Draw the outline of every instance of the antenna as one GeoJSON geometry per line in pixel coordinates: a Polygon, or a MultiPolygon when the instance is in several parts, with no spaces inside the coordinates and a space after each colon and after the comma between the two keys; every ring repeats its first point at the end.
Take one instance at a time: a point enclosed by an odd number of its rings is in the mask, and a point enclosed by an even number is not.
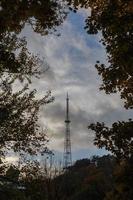
{"type": "Polygon", "coordinates": [[[69,97],[67,92],[66,103],[66,115],[65,124],[66,128],[65,132],[64,147],[64,169],[66,169],[70,166],[72,165],[72,159],[71,150],[71,146],[70,131],[70,121],[71,123],[69,116],[69,97]]]}

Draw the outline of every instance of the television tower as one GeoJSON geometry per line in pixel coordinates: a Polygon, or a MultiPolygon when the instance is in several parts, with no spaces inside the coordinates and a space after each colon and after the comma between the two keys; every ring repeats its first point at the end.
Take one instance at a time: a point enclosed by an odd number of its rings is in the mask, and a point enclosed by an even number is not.
{"type": "Polygon", "coordinates": [[[66,128],[65,132],[64,147],[64,169],[68,169],[66,168],[72,165],[72,159],[71,150],[71,146],[70,131],[70,121],[71,123],[69,116],[69,99],[68,94],[67,92],[66,105],[66,117],[65,122],[66,128]]]}

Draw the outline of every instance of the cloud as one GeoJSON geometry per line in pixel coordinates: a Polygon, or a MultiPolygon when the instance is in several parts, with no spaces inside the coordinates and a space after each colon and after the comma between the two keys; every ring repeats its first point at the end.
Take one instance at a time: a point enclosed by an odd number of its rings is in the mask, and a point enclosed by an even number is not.
{"type": "Polygon", "coordinates": [[[14,164],[18,162],[19,161],[19,157],[15,156],[7,156],[5,159],[6,162],[10,163],[14,163],[14,164]]]}
{"type": "Polygon", "coordinates": [[[50,68],[48,71],[43,74],[39,80],[33,80],[32,87],[38,89],[38,96],[43,96],[48,89],[52,90],[52,93],[55,97],[55,101],[42,109],[40,113],[40,123],[42,127],[48,127],[48,135],[50,138],[50,148],[60,152],[63,151],[65,128],[64,119],[65,121],[65,107],[66,103],[65,100],[67,91],[69,92],[70,98],[70,106],[71,128],[72,148],[79,156],[83,156],[83,152],[87,151],[91,149],[92,154],[97,152],[95,147],[93,145],[93,141],[94,135],[91,131],[87,129],[88,124],[97,121],[104,121],[110,126],[113,121],[130,119],[133,114],[129,111],[125,111],[122,107],[122,102],[120,99],[119,95],[107,95],[98,90],[101,81],[94,66],[97,60],[108,63],[104,47],[99,42],[101,35],[87,35],[84,29],[84,20],[87,15],[83,10],[78,14],[71,14],[58,31],[62,34],[60,37],[53,35],[49,35],[45,37],[42,37],[32,32],[31,28],[26,27],[22,34],[27,36],[29,50],[40,55],[40,57],[44,57],[50,68]]]}

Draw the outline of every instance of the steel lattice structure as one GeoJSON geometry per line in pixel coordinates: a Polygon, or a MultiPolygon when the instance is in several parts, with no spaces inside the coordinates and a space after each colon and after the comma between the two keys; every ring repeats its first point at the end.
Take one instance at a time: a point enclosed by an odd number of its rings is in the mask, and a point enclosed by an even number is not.
{"type": "Polygon", "coordinates": [[[69,98],[67,93],[66,104],[66,117],[65,122],[66,128],[65,132],[64,147],[64,169],[65,169],[72,165],[72,158],[71,149],[71,145],[70,130],[70,121],[71,123],[69,116],[69,98]]]}

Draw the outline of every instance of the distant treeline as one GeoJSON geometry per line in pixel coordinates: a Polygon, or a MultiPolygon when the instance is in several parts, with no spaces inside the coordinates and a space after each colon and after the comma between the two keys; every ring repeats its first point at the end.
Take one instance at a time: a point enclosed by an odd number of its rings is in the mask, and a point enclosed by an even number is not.
{"type": "Polygon", "coordinates": [[[25,167],[21,172],[15,166],[10,167],[7,171],[5,175],[0,177],[0,194],[1,200],[62,200],[106,200],[120,199],[121,196],[123,200],[129,200],[133,198],[132,183],[133,179],[131,174],[128,173],[132,173],[131,167],[132,165],[132,160],[127,164],[124,160],[120,163],[117,162],[116,158],[111,155],[105,155],[101,157],[94,156],[90,159],[85,159],[77,160],[74,165],[63,171],[57,167],[53,172],[51,168],[46,167],[42,168],[35,163],[30,166],[25,167]]]}

